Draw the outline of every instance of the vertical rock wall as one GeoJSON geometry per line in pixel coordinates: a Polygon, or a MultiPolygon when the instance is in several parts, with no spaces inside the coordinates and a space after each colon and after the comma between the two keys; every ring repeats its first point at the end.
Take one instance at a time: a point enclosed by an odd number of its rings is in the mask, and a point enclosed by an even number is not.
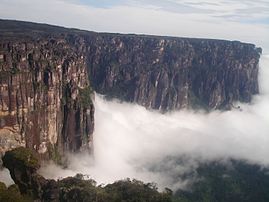
{"type": "Polygon", "coordinates": [[[91,46],[88,59],[90,64],[89,68],[92,84],[96,91],[111,97],[119,98],[123,100],[140,104],[149,108],[158,109],[164,111],[185,108],[224,109],[230,109],[233,101],[250,102],[253,95],[259,93],[258,80],[258,66],[261,49],[252,44],[243,43],[236,41],[179,38],[147,36],[117,35],[103,35],[89,38],[87,43],[91,46]]]}
{"type": "Polygon", "coordinates": [[[91,148],[94,123],[94,107],[91,99],[92,89],[109,97],[114,97],[125,101],[137,103],[146,107],[163,111],[187,108],[200,108],[209,110],[220,109],[230,109],[235,101],[250,102],[253,96],[259,92],[258,79],[259,58],[262,50],[250,44],[233,41],[149,36],[96,33],[41,24],[4,20],[0,20],[0,154],[14,147],[23,146],[36,150],[42,157],[59,161],[61,156],[68,151],[74,152],[91,148]]]}
{"type": "Polygon", "coordinates": [[[63,37],[59,38],[47,37],[41,39],[27,40],[21,39],[8,41],[1,41],[0,46],[0,147],[1,153],[13,147],[24,146],[35,150],[46,158],[51,158],[58,161],[65,151],[77,151],[88,147],[91,142],[94,124],[94,108],[90,97],[92,93],[89,85],[85,57],[83,54],[84,43],[83,39],[77,38],[70,39],[63,37]]]}

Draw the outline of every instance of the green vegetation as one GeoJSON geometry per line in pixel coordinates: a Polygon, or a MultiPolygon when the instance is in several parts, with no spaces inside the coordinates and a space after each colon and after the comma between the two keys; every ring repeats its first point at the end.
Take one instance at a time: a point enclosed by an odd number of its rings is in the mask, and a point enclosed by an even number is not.
{"type": "Polygon", "coordinates": [[[39,166],[37,158],[32,153],[29,149],[22,148],[18,148],[11,151],[7,152],[3,158],[4,165],[9,169],[13,180],[18,184],[13,185],[8,188],[2,183],[0,183],[0,201],[15,201],[24,202],[31,201],[30,197],[44,201],[50,201],[53,199],[60,202],[86,202],[90,201],[95,202],[269,202],[269,170],[257,165],[249,164],[245,162],[236,160],[230,160],[225,163],[216,161],[200,164],[196,170],[184,176],[185,179],[191,178],[195,177],[195,181],[189,185],[188,190],[178,190],[173,194],[171,190],[167,189],[160,193],[154,183],[144,183],[140,181],[127,179],[118,181],[105,186],[97,185],[95,181],[79,173],[74,177],[68,177],[58,181],[48,180],[37,174],[36,170],[39,166]],[[18,185],[20,190],[24,195],[20,194],[17,185],[18,185]]]}
{"type": "Polygon", "coordinates": [[[40,167],[39,162],[37,156],[30,150],[23,147],[19,147],[15,149],[14,149],[11,151],[6,152],[3,158],[4,166],[8,168],[14,166],[14,164],[23,166],[24,167],[36,170],[37,169],[40,167]]]}
{"type": "Polygon", "coordinates": [[[82,175],[78,174],[77,176],[73,177],[69,177],[64,179],[59,182],[60,190],[60,201],[67,201],[65,202],[74,201],[82,201],[80,202],[87,201],[95,201],[96,198],[98,198],[97,193],[99,188],[95,187],[95,182],[92,180],[84,180],[82,179],[82,175]]]}
{"type": "Polygon", "coordinates": [[[130,98],[128,89],[129,89],[133,88],[132,83],[130,86],[130,84],[126,82],[121,82],[123,83],[119,83],[116,85],[114,85],[108,90],[104,92],[106,99],[111,100],[115,98],[124,101],[130,101],[130,98]]]}
{"type": "Polygon", "coordinates": [[[231,161],[228,165],[224,165],[218,162],[215,162],[202,165],[197,169],[197,176],[199,180],[193,183],[189,191],[184,191],[180,190],[175,193],[175,201],[182,202],[250,202],[269,202],[269,175],[268,170],[261,168],[260,166],[248,164],[241,161],[231,161]]]}
{"type": "Polygon", "coordinates": [[[194,93],[195,92],[190,91],[188,97],[189,95],[190,105],[192,109],[203,109],[207,111],[209,111],[209,109],[208,105],[205,101],[200,98],[197,97],[194,93]]]}
{"type": "Polygon", "coordinates": [[[62,157],[57,149],[55,145],[49,144],[47,148],[48,148],[48,150],[49,158],[55,162],[55,163],[59,165],[63,165],[62,158],[62,157]]]}
{"type": "Polygon", "coordinates": [[[69,84],[65,79],[63,79],[62,84],[62,89],[63,95],[61,99],[61,104],[62,106],[66,105],[71,102],[71,92],[69,84]]]}
{"type": "Polygon", "coordinates": [[[8,71],[0,71],[0,79],[3,80],[8,79],[10,75],[10,72],[8,71]]]}
{"type": "Polygon", "coordinates": [[[172,191],[168,189],[167,189],[163,192],[158,192],[156,185],[153,183],[148,183],[146,184],[140,181],[133,179],[135,180],[125,179],[127,180],[118,181],[112,184],[107,185],[104,189],[109,195],[111,198],[107,201],[116,202],[120,201],[133,202],[146,202],[144,201],[151,202],[169,202],[171,201],[172,191]]]}
{"type": "Polygon", "coordinates": [[[6,79],[8,79],[10,76],[15,75],[21,72],[20,71],[18,68],[14,67],[10,68],[12,69],[6,70],[0,70],[0,78],[1,80],[6,79]]]}
{"type": "Polygon", "coordinates": [[[104,187],[100,186],[96,186],[96,182],[92,179],[84,180],[83,175],[79,174],[74,177],[69,177],[64,179],[59,182],[60,186],[60,201],[64,202],[72,202],[79,201],[84,202],[88,201],[99,202],[122,202],[120,201],[129,202],[171,202],[171,196],[172,192],[168,190],[162,193],[159,193],[155,185],[151,183],[145,184],[141,181],[128,179],[116,182],[108,185],[104,187]]]}
{"type": "Polygon", "coordinates": [[[88,108],[92,103],[91,96],[93,93],[93,91],[91,87],[89,86],[87,86],[87,87],[79,89],[79,96],[80,102],[83,108],[88,108]]]}
{"type": "Polygon", "coordinates": [[[14,67],[13,66],[10,70],[10,74],[13,75],[15,75],[21,72],[20,71],[18,68],[14,67]]]}
{"type": "Polygon", "coordinates": [[[32,202],[33,200],[27,196],[21,194],[17,185],[14,184],[10,186],[7,188],[5,184],[1,182],[0,183],[0,201],[3,202],[32,202]]]}

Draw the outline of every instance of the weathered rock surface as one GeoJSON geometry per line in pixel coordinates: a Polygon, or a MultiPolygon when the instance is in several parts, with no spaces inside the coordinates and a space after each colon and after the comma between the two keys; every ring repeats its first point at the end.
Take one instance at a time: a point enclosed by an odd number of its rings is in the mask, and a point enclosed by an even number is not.
{"type": "Polygon", "coordinates": [[[35,150],[45,158],[51,158],[57,161],[67,151],[78,151],[84,148],[89,148],[92,138],[94,123],[94,108],[90,97],[92,93],[89,84],[85,58],[83,53],[85,48],[84,40],[79,37],[70,37],[66,35],[42,36],[29,38],[25,37],[9,38],[7,33],[7,37],[1,36],[0,41],[0,148],[1,152],[20,146],[25,146],[35,150]]]}
{"type": "Polygon", "coordinates": [[[91,87],[97,92],[126,101],[138,103],[148,108],[158,109],[164,111],[185,108],[222,109],[231,109],[233,101],[250,102],[253,95],[259,93],[258,78],[258,65],[261,49],[252,44],[243,43],[236,41],[179,38],[97,33],[40,24],[12,21],[0,20],[0,149],[4,151],[17,146],[25,146],[33,149],[44,155],[57,160],[59,155],[67,151],[77,151],[83,148],[89,148],[92,138],[94,119],[94,108],[88,94],[92,94],[91,87]]]}
{"type": "Polygon", "coordinates": [[[124,100],[138,103],[149,108],[158,109],[163,111],[176,109],[197,107],[211,109],[229,109],[234,101],[250,102],[252,95],[259,93],[258,82],[258,65],[261,49],[257,49],[254,45],[231,41],[196,39],[179,38],[120,35],[101,35],[95,38],[89,38],[87,44],[91,44],[88,53],[88,59],[90,75],[94,75],[91,79],[92,85],[96,91],[106,95],[124,100]]]}

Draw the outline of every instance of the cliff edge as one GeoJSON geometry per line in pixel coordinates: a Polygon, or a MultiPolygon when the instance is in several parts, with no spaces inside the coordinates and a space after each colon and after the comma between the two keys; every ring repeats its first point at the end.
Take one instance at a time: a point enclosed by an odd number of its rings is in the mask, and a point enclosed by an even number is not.
{"type": "Polygon", "coordinates": [[[253,96],[259,92],[258,79],[259,60],[262,50],[251,44],[234,41],[151,36],[97,33],[42,24],[5,20],[0,20],[0,152],[2,153],[14,147],[24,146],[36,151],[44,158],[53,159],[59,161],[66,151],[79,151],[85,149],[91,150],[92,138],[94,127],[94,107],[92,101],[93,90],[106,96],[140,104],[148,108],[157,109],[161,111],[176,110],[184,108],[200,108],[208,110],[221,109],[230,109],[234,101],[250,102],[253,96]]]}

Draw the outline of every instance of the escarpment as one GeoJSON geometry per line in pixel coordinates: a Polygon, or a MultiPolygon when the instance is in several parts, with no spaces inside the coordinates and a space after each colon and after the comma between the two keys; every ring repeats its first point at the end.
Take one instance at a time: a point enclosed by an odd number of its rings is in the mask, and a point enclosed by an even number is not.
{"type": "Polygon", "coordinates": [[[89,67],[90,75],[94,75],[91,79],[93,85],[96,91],[109,96],[119,98],[123,100],[138,103],[148,108],[159,109],[163,111],[185,108],[229,109],[234,101],[250,102],[252,95],[259,93],[258,82],[258,65],[261,49],[257,49],[254,45],[231,41],[196,39],[140,36],[117,36],[101,35],[103,36],[88,39],[91,49],[88,60],[91,65],[89,67]]]}
{"type": "Polygon", "coordinates": [[[13,40],[8,40],[2,39],[0,43],[0,147],[2,152],[14,147],[23,146],[33,149],[43,156],[43,158],[49,158],[58,161],[63,154],[67,151],[78,151],[84,148],[89,148],[92,141],[94,107],[91,101],[91,88],[89,85],[85,58],[83,54],[83,50],[85,46],[80,38],[72,40],[67,37],[41,37],[43,38],[29,40],[24,38],[17,38],[13,40]]]}
{"type": "Polygon", "coordinates": [[[94,107],[91,99],[92,89],[111,98],[117,98],[125,101],[137,103],[146,107],[163,111],[186,108],[221,109],[230,109],[234,101],[250,102],[253,95],[259,93],[258,80],[258,66],[261,49],[252,44],[243,43],[234,41],[148,36],[96,33],[47,25],[24,22],[0,20],[0,148],[2,152],[18,146],[23,146],[33,149],[46,158],[51,158],[57,161],[66,151],[78,151],[91,148],[94,123],[94,107]]]}

